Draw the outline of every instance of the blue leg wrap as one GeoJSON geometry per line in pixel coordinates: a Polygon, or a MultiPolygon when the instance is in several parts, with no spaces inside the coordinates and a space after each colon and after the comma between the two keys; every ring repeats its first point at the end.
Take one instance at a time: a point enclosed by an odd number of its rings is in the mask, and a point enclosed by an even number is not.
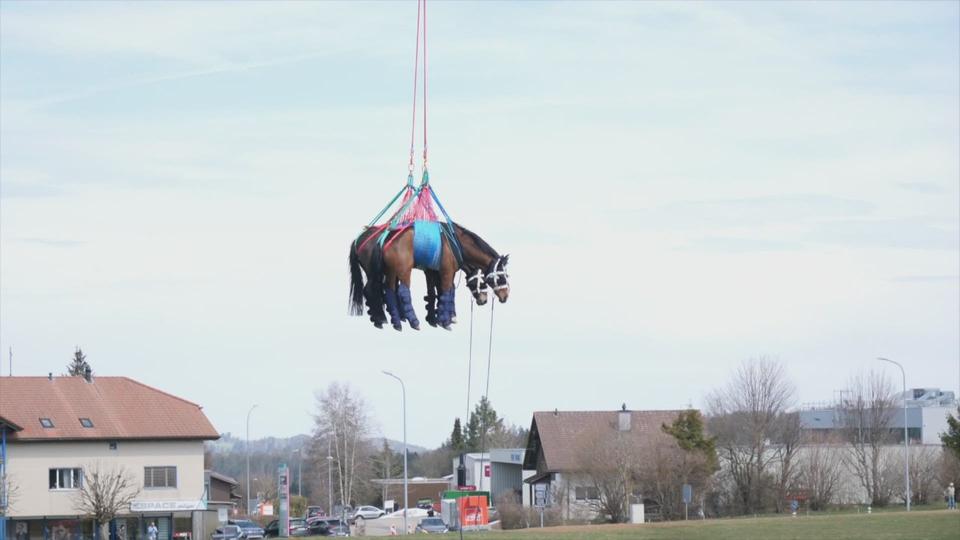
{"type": "Polygon", "coordinates": [[[455,311],[454,298],[455,300],[455,289],[450,289],[450,290],[442,292],[439,297],[438,316],[438,323],[445,328],[450,328],[455,311]]]}
{"type": "Polygon", "coordinates": [[[409,322],[412,329],[419,329],[419,322],[413,306],[410,288],[401,282],[398,287],[397,293],[399,301],[399,306],[402,312],[403,318],[409,322]]]}
{"type": "Polygon", "coordinates": [[[401,317],[400,310],[398,304],[398,299],[397,292],[388,288],[384,288],[384,296],[389,313],[390,313],[392,326],[397,330],[402,330],[401,317]]]}

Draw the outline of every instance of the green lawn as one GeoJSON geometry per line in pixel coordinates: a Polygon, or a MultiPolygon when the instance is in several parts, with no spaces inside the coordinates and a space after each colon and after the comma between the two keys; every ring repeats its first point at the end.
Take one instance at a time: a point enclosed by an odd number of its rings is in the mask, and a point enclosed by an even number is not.
{"type": "Polygon", "coordinates": [[[625,539],[692,540],[791,539],[831,540],[836,539],[893,540],[960,539],[960,512],[943,510],[930,511],[898,512],[804,516],[794,518],[789,516],[753,518],[727,519],[635,525],[601,525],[536,529],[468,534],[464,536],[474,539],[483,537],[499,540],[570,540],[581,539],[614,540],[625,539]]]}

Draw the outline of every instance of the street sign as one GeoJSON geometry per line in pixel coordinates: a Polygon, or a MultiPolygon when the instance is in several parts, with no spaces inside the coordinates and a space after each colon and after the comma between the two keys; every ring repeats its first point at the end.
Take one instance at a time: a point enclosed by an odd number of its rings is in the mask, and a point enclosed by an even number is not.
{"type": "Polygon", "coordinates": [[[547,504],[547,484],[534,484],[534,507],[544,508],[547,504]]]}
{"type": "Polygon", "coordinates": [[[691,484],[684,484],[682,487],[682,495],[683,501],[685,508],[685,520],[688,519],[688,506],[692,500],[693,492],[691,484]]]}

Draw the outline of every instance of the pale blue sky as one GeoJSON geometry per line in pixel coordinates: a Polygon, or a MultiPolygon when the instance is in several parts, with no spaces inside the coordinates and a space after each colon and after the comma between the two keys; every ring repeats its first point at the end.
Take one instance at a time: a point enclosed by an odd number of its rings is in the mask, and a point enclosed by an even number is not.
{"type": "MultiPolygon", "coordinates": [[[[510,421],[526,425],[535,409],[681,408],[701,401],[744,358],[766,354],[785,361],[803,402],[829,399],[853,372],[876,366],[878,355],[901,360],[908,368],[908,385],[957,389],[960,352],[960,15],[957,2],[685,3],[621,2],[432,2],[429,9],[431,178],[449,211],[511,257],[512,298],[496,310],[491,401],[510,421]]],[[[8,347],[13,347],[15,374],[59,373],[78,344],[102,375],[128,375],[202,404],[219,430],[241,433],[249,404],[260,403],[250,435],[290,435],[311,429],[312,392],[333,380],[349,382],[366,397],[381,433],[399,440],[399,387],[379,372],[387,367],[407,379],[411,443],[436,446],[465,409],[468,299],[461,290],[456,331],[375,331],[365,319],[346,316],[349,241],[404,182],[409,128],[415,2],[343,3],[51,3],[2,2],[0,6],[0,317],[4,375],[8,347]]],[[[482,390],[489,309],[476,318],[474,397],[482,390]]]]}

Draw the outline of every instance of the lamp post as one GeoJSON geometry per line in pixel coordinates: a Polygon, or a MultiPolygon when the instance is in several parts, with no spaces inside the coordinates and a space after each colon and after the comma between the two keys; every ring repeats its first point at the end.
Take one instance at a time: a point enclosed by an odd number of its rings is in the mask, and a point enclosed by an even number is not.
{"type": "Polygon", "coordinates": [[[903,366],[896,361],[881,357],[878,357],[877,360],[887,362],[895,365],[901,370],[902,378],[903,394],[902,394],[904,418],[904,438],[905,460],[905,469],[906,509],[909,512],[911,508],[911,494],[909,472],[909,452],[907,418],[907,392],[905,380],[905,372],[903,366]]]}
{"type": "Polygon", "coordinates": [[[250,514],[250,459],[249,444],[249,436],[250,416],[254,409],[258,407],[258,404],[254,404],[249,410],[246,419],[246,440],[245,444],[246,464],[246,506],[245,510],[248,515],[250,514]]]}
{"type": "Polygon", "coordinates": [[[401,384],[402,394],[403,426],[403,436],[404,480],[403,484],[404,488],[404,512],[403,516],[404,524],[404,536],[408,533],[407,515],[408,507],[408,482],[407,457],[406,413],[405,386],[402,379],[396,375],[388,371],[384,370],[384,374],[395,379],[401,384]]]}
{"type": "Polygon", "coordinates": [[[302,497],[302,465],[303,455],[302,448],[298,448],[293,451],[298,457],[298,471],[297,478],[298,486],[297,493],[298,497],[302,497]]]}

